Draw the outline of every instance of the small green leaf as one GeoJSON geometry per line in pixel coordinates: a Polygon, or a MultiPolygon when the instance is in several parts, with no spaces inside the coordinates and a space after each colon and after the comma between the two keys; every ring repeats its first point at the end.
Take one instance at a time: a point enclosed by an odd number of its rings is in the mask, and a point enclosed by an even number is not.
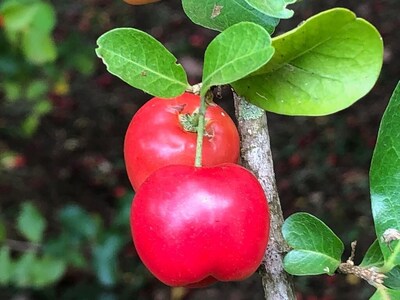
{"type": "Polygon", "coordinates": [[[242,22],[228,28],[221,33],[210,43],[205,52],[203,76],[202,93],[204,94],[211,86],[216,85],[227,84],[237,80],[260,68],[272,57],[274,50],[271,46],[271,40],[267,31],[257,24],[246,22],[242,22]]]}
{"type": "Polygon", "coordinates": [[[37,99],[45,96],[48,91],[49,87],[47,82],[43,80],[35,80],[30,83],[29,83],[27,87],[25,87],[26,91],[25,93],[28,100],[37,100],[37,99]]]}
{"type": "Polygon", "coordinates": [[[400,230],[400,175],[400,83],[398,83],[382,119],[378,134],[377,142],[372,159],[370,171],[370,184],[372,207],[372,211],[377,235],[382,252],[385,259],[385,265],[390,269],[395,265],[400,265],[400,242],[395,240],[387,243],[381,239],[386,230],[391,229],[400,230]]]}
{"type": "Polygon", "coordinates": [[[53,6],[48,3],[40,1],[36,3],[37,9],[34,17],[30,25],[30,29],[32,30],[39,31],[45,34],[50,34],[53,30],[55,26],[56,22],[56,16],[55,11],[53,6]]]}
{"type": "Polygon", "coordinates": [[[59,219],[62,225],[64,230],[69,234],[75,237],[82,237],[92,239],[94,239],[98,233],[101,225],[97,222],[95,217],[89,214],[78,205],[66,205],[59,213],[59,219]]]}
{"type": "Polygon", "coordinates": [[[73,267],[83,269],[87,267],[87,262],[83,252],[81,248],[83,244],[74,244],[75,238],[71,236],[71,233],[62,233],[55,238],[48,241],[47,242],[44,248],[44,252],[52,257],[61,259],[73,267]],[[66,248],[69,251],[65,251],[66,248]]]}
{"type": "Polygon", "coordinates": [[[1,88],[2,88],[5,95],[6,100],[10,102],[14,102],[22,97],[23,87],[19,83],[12,81],[6,81],[2,84],[1,88]]]}
{"type": "Polygon", "coordinates": [[[38,65],[54,61],[57,56],[57,52],[55,44],[52,38],[48,33],[44,33],[40,31],[34,30],[31,30],[24,32],[22,40],[22,47],[24,54],[28,60],[34,64],[38,64],[38,65]]]}
{"type": "Polygon", "coordinates": [[[235,24],[246,21],[255,23],[263,27],[271,34],[272,34],[275,28],[279,24],[279,19],[268,16],[264,14],[248,4],[245,0],[219,0],[218,2],[210,0],[183,0],[182,2],[183,8],[188,17],[195,23],[204,27],[220,31],[222,31],[235,24]]]}
{"type": "Polygon", "coordinates": [[[24,136],[26,137],[30,137],[34,134],[38,127],[40,123],[40,117],[36,114],[29,114],[22,123],[21,126],[21,130],[24,136]]]}
{"type": "Polygon", "coordinates": [[[11,278],[12,272],[12,263],[10,255],[10,251],[8,247],[3,245],[0,249],[0,286],[4,285],[8,285],[11,278]]]}
{"type": "Polygon", "coordinates": [[[13,31],[22,31],[28,29],[30,25],[34,19],[38,9],[39,3],[34,3],[27,1],[15,0],[13,1],[7,1],[3,3],[0,7],[0,11],[4,19],[4,25],[6,30],[13,31]]]}
{"type": "Polygon", "coordinates": [[[360,267],[368,268],[374,266],[379,266],[383,265],[384,261],[383,255],[381,250],[379,244],[378,240],[375,240],[371,246],[369,248],[362,261],[360,265],[360,267]]]}
{"type": "Polygon", "coordinates": [[[400,266],[396,266],[389,272],[384,274],[388,277],[384,279],[384,285],[389,288],[395,290],[400,290],[400,266]]]}
{"type": "Polygon", "coordinates": [[[4,18],[4,25],[9,41],[19,46],[21,43],[24,54],[29,61],[35,64],[42,64],[54,60],[57,54],[56,47],[52,38],[51,33],[54,27],[56,20],[55,12],[53,6],[45,2],[39,1],[26,1],[20,0],[18,1],[8,1],[2,5],[0,9],[4,18]],[[22,44],[19,38],[22,36],[22,44]]]}
{"type": "Polygon", "coordinates": [[[40,211],[30,202],[23,202],[20,213],[17,220],[17,227],[20,233],[28,240],[35,243],[38,243],[42,241],[44,231],[46,227],[46,221],[40,211]]]}
{"type": "Polygon", "coordinates": [[[400,299],[400,291],[396,290],[387,289],[382,287],[383,288],[378,288],[377,290],[370,299],[371,300],[395,300],[400,299]]]}
{"type": "Polygon", "coordinates": [[[293,11],[286,8],[287,5],[295,2],[298,0],[245,0],[248,4],[266,15],[278,18],[283,19],[291,18],[292,17],[294,13],[293,11]]]}
{"type": "Polygon", "coordinates": [[[118,28],[107,32],[100,37],[97,41],[98,48],[96,50],[97,55],[102,59],[109,72],[115,75],[132,86],[152,95],[165,98],[172,98],[178,96],[184,92],[188,86],[186,74],[182,66],[176,63],[177,59],[159,42],[151,36],[146,33],[136,29],[130,28],[118,28]]]}
{"type": "Polygon", "coordinates": [[[35,260],[32,270],[33,278],[32,286],[39,288],[52,284],[56,282],[61,279],[65,272],[67,267],[65,261],[47,256],[45,256],[35,260]]]}
{"type": "Polygon", "coordinates": [[[315,217],[307,213],[297,213],[290,216],[285,222],[282,229],[283,235],[289,246],[293,248],[284,258],[284,267],[287,272],[293,275],[304,275],[333,274],[341,262],[341,257],[344,250],[344,246],[342,242],[332,231],[327,225],[315,217]]]}
{"type": "Polygon", "coordinates": [[[309,19],[296,28],[272,40],[272,45],[275,49],[275,54],[265,66],[239,81],[232,84],[237,93],[256,105],[268,111],[286,115],[299,115],[314,116],[330,114],[346,108],[369,92],[375,83],[379,75],[383,59],[383,43],[378,31],[370,24],[364,20],[356,17],[351,11],[341,8],[335,8],[321,13],[309,19]]]}
{"type": "Polygon", "coordinates": [[[33,272],[32,272],[36,258],[37,258],[35,253],[33,252],[25,252],[27,253],[23,253],[18,259],[17,258],[14,264],[14,270],[12,278],[13,283],[18,287],[27,287],[32,286],[33,278],[33,272]]]}
{"type": "Polygon", "coordinates": [[[96,275],[100,283],[106,286],[111,286],[116,284],[118,274],[117,270],[118,266],[118,261],[119,253],[124,244],[124,238],[116,234],[109,233],[105,238],[103,242],[97,244],[93,250],[94,267],[96,272],[96,275]]]}

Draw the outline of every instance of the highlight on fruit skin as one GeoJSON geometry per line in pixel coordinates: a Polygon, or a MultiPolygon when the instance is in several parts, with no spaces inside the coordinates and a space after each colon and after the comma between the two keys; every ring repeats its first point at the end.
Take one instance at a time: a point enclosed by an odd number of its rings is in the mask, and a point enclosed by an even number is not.
{"type": "Polygon", "coordinates": [[[161,0],[122,0],[125,2],[132,5],[143,5],[152,3],[160,1],[161,0]]]}

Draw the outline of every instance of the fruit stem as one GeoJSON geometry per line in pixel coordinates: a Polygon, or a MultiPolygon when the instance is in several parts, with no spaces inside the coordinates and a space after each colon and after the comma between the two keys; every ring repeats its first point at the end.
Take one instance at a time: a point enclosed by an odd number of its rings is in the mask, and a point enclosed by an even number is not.
{"type": "Polygon", "coordinates": [[[202,154],[203,142],[205,127],[205,118],[207,102],[212,99],[212,95],[211,91],[208,91],[205,96],[201,96],[200,99],[200,105],[198,115],[197,139],[196,146],[195,167],[201,167],[202,165],[202,154]]]}

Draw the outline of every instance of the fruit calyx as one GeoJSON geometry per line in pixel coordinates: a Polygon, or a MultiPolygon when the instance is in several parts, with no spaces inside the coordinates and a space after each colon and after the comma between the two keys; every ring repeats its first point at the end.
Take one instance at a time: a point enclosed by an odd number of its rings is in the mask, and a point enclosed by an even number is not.
{"type": "MultiPolygon", "coordinates": [[[[182,127],[185,131],[190,132],[196,133],[198,132],[199,122],[199,113],[197,108],[193,113],[187,113],[183,114],[181,113],[178,115],[179,121],[182,127]]],[[[206,127],[204,134],[206,137],[210,138],[213,136],[212,133],[208,132],[206,127]]],[[[205,121],[207,127],[207,119],[205,121]]]]}

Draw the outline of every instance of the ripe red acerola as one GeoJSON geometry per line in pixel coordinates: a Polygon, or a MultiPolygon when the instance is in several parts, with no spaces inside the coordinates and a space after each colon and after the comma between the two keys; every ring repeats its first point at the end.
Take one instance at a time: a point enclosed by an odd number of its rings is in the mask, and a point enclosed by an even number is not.
{"type": "Polygon", "coordinates": [[[145,265],[159,280],[168,285],[196,287],[206,285],[215,281],[230,281],[243,280],[255,272],[262,260],[268,242],[270,218],[267,200],[260,184],[253,174],[241,166],[233,164],[224,164],[212,167],[197,167],[181,165],[171,165],[155,171],[143,184],[135,196],[131,210],[131,225],[132,235],[137,252],[145,265]]]}
{"type": "MultiPolygon", "coordinates": [[[[194,165],[196,148],[197,131],[189,130],[182,125],[182,116],[192,115],[198,111],[200,100],[199,96],[187,93],[172,99],[153,98],[141,107],[134,116],[126,132],[124,146],[124,156],[127,173],[133,187],[136,191],[144,180],[157,169],[172,164],[194,165]]],[[[223,163],[236,163],[239,157],[240,149],[240,143],[238,131],[234,123],[227,113],[219,105],[211,104],[207,106],[206,115],[205,137],[203,143],[203,157],[202,162],[203,166],[212,166],[223,163]]]]}

